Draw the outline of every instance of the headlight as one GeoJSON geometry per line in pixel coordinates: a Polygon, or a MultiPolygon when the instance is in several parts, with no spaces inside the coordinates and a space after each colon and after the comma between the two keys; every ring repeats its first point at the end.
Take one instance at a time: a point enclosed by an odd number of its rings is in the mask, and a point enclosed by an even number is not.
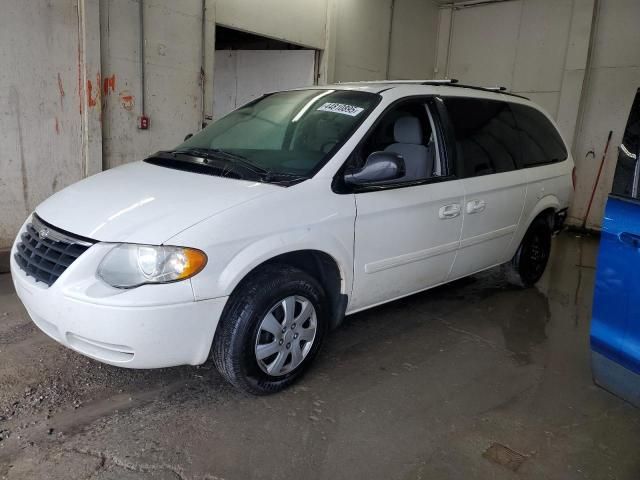
{"type": "Polygon", "coordinates": [[[133,288],[144,284],[165,283],[188,279],[202,270],[206,264],[208,258],[202,251],[195,249],[182,247],[127,244],[119,244],[108,253],[99,265],[97,273],[100,278],[110,285],[119,288],[133,288]]]}

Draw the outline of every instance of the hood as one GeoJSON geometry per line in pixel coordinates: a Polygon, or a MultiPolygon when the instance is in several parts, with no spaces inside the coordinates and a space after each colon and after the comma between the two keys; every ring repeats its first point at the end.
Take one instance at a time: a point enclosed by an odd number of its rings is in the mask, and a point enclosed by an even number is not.
{"type": "Polygon", "coordinates": [[[280,191],[282,187],[261,183],[182,171],[140,162],[136,162],[97,174],[72,185],[55,194],[38,206],[35,212],[45,221],[68,232],[100,241],[161,244],[183,230],[206,218],[269,193],[280,191]]]}

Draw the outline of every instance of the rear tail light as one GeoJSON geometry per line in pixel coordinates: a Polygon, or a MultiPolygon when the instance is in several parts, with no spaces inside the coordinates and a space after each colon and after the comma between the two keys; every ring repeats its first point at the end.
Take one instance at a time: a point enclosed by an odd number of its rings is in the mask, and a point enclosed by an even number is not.
{"type": "Polygon", "coordinates": [[[572,170],[572,183],[574,191],[575,191],[576,187],[577,178],[576,177],[576,167],[574,166],[572,170]]]}

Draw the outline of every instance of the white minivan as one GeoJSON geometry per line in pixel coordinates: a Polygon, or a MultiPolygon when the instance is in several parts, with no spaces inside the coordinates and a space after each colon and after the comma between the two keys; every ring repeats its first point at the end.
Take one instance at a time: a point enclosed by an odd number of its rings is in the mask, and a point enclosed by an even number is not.
{"type": "Polygon", "coordinates": [[[96,360],[121,367],[146,368],[202,364],[211,356],[220,373],[236,387],[258,395],[281,390],[300,377],[316,355],[329,329],[339,325],[347,315],[506,263],[509,276],[526,287],[540,280],[549,256],[552,234],[562,225],[571,196],[573,161],[551,118],[527,99],[503,92],[458,84],[454,80],[341,84],[272,93],[251,102],[205,128],[171,151],[161,151],[146,159],[95,175],[64,189],[43,202],[25,222],[12,248],[11,269],[16,291],[36,325],[56,341],[96,360]]]}

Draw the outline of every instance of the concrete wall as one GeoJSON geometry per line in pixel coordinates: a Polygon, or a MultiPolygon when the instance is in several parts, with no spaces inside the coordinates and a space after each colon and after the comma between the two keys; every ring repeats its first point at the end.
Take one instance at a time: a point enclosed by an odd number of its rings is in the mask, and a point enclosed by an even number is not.
{"type": "Polygon", "coordinates": [[[572,147],[578,174],[577,188],[569,220],[576,225],[582,221],[609,130],[614,130],[607,166],[592,208],[589,227],[599,228],[603,205],[611,185],[616,146],[620,139],[635,89],[640,85],[640,32],[637,23],[640,18],[640,2],[631,0],[514,0],[507,2],[463,8],[444,8],[440,14],[436,70],[439,77],[457,78],[466,83],[485,85],[502,85],[535,101],[555,117],[566,140],[572,147]],[[591,61],[588,54],[592,32],[593,38],[591,61]]]}
{"type": "Polygon", "coordinates": [[[393,9],[392,31],[389,64],[389,79],[428,79],[433,78],[434,73],[439,12],[438,6],[435,2],[427,0],[396,0],[393,9]]]}
{"type": "Polygon", "coordinates": [[[368,80],[432,78],[434,68],[439,10],[437,3],[431,0],[329,0],[335,4],[334,27],[337,48],[335,52],[333,76],[329,80],[338,81],[353,81],[368,80]]]}
{"type": "MultiPolygon", "coordinates": [[[[139,4],[137,0],[104,0],[100,2],[101,50],[101,75],[102,79],[101,100],[97,106],[102,109],[103,164],[108,168],[139,159],[156,150],[174,147],[181,142],[187,133],[199,130],[202,119],[203,93],[200,72],[202,57],[202,2],[198,0],[181,1],[179,7],[172,0],[146,0],[144,13],[145,51],[145,112],[150,118],[151,126],[150,130],[138,130],[137,124],[141,111],[141,94],[139,50],[139,4]]],[[[215,29],[213,2],[207,2],[206,28],[212,38],[215,29]]],[[[213,59],[214,45],[210,45],[205,54],[213,59]]]]}
{"type": "Polygon", "coordinates": [[[36,205],[54,192],[84,177],[85,167],[82,152],[83,148],[80,88],[78,11],[73,0],[61,0],[54,2],[25,2],[21,0],[4,0],[0,17],[0,136],[0,248],[9,246],[18,228],[36,205]]]}
{"type": "Polygon", "coordinates": [[[335,72],[334,81],[378,80],[386,78],[389,47],[389,36],[391,21],[391,10],[392,0],[338,0],[337,5],[337,14],[335,64],[335,72]]]}

